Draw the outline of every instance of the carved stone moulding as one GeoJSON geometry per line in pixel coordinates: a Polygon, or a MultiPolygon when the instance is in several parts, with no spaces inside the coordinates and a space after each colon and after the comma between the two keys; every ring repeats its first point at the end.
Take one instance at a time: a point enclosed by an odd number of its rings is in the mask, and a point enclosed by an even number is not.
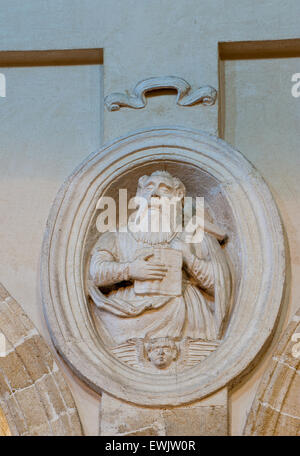
{"type": "Polygon", "coordinates": [[[45,342],[21,307],[9,293],[0,282],[0,436],[6,435],[21,436],[61,436],[82,435],[83,433],[77,409],[69,388],[59,367],[45,342]]]}
{"type": "Polygon", "coordinates": [[[108,111],[116,111],[123,107],[126,107],[134,109],[141,109],[145,107],[147,103],[146,94],[152,91],[163,89],[173,89],[177,91],[176,103],[181,106],[191,106],[197,103],[201,103],[205,106],[213,105],[216,101],[217,93],[216,89],[210,86],[202,86],[192,92],[190,84],[182,78],[171,76],[165,76],[161,77],[152,77],[138,82],[131,93],[123,93],[115,92],[110,94],[105,97],[105,104],[108,111]]]}
{"type": "Polygon", "coordinates": [[[248,417],[244,431],[244,435],[275,436],[300,436],[300,396],[299,392],[300,380],[300,343],[298,342],[300,338],[300,309],[298,309],[280,340],[273,354],[259,386],[248,417]]]}
{"type": "Polygon", "coordinates": [[[42,250],[41,269],[41,285],[44,310],[53,341],[58,351],[79,377],[97,392],[105,391],[121,399],[138,404],[156,406],[175,406],[201,399],[228,384],[241,374],[254,360],[269,339],[274,327],[281,304],[285,274],[285,258],[282,226],[275,203],[267,186],[255,168],[237,151],[221,139],[203,132],[174,127],[168,128],[153,128],[135,133],[106,145],[99,151],[89,156],[64,183],[55,200],[48,221],[42,250]],[[219,224],[228,233],[228,241],[223,247],[231,267],[232,286],[233,292],[230,312],[224,334],[216,350],[200,362],[181,372],[159,374],[142,370],[122,363],[104,343],[89,303],[86,282],[87,267],[92,247],[96,238],[95,221],[98,213],[96,206],[101,195],[116,196],[118,188],[127,188],[130,194],[134,194],[133,184],[139,176],[163,168],[183,180],[189,195],[204,196],[219,224]]]}

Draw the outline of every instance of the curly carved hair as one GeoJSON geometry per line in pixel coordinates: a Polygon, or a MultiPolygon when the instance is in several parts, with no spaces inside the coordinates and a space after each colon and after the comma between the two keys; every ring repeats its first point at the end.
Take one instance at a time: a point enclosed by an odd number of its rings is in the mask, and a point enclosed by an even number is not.
{"type": "Polygon", "coordinates": [[[166,337],[161,337],[153,339],[152,339],[148,341],[144,344],[146,350],[147,356],[148,358],[150,352],[157,347],[159,347],[163,345],[168,345],[171,349],[173,353],[173,357],[174,361],[177,358],[178,354],[178,348],[175,342],[172,338],[166,337]]]}
{"type": "Polygon", "coordinates": [[[186,194],[186,189],[184,185],[180,179],[171,175],[168,171],[160,170],[156,171],[154,171],[150,176],[146,175],[140,177],[138,183],[138,187],[137,192],[145,186],[147,181],[153,176],[159,176],[164,177],[170,179],[175,190],[181,193],[183,198],[186,194]]]}

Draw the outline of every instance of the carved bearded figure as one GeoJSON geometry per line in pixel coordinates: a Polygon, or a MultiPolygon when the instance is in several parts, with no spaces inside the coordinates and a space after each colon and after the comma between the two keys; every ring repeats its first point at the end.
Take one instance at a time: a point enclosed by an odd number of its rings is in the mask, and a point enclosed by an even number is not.
{"type": "MultiPolygon", "coordinates": [[[[176,231],[176,223],[171,223],[168,231],[158,230],[157,232],[145,231],[132,232],[129,226],[127,232],[107,232],[100,235],[92,251],[89,270],[90,278],[89,294],[94,306],[98,329],[107,344],[112,347],[120,346],[131,339],[148,341],[168,338],[179,341],[185,339],[208,341],[216,341],[222,337],[230,299],[231,289],[230,273],[225,254],[219,242],[218,227],[206,221],[201,243],[185,243],[184,233],[176,231]],[[168,293],[170,289],[178,291],[168,293]],[[161,285],[166,282],[166,287],[161,285]]],[[[140,218],[151,215],[153,211],[162,214],[162,206],[154,203],[164,198],[176,198],[181,208],[185,194],[185,188],[182,182],[165,171],[157,171],[148,176],[142,176],[138,182],[137,196],[145,198],[147,205],[144,215],[139,213],[140,218]]],[[[136,212],[131,218],[138,217],[136,212]]]]}

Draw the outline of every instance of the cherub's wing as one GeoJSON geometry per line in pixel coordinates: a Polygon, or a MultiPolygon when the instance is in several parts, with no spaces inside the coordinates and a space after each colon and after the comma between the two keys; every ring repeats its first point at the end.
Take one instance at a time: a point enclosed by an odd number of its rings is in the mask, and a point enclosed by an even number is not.
{"type": "Polygon", "coordinates": [[[202,361],[218,348],[220,342],[216,341],[209,341],[195,340],[189,339],[188,347],[185,351],[186,360],[185,361],[185,367],[191,367],[197,364],[202,361]]]}
{"type": "Polygon", "coordinates": [[[114,355],[122,362],[131,366],[136,367],[137,365],[137,354],[136,345],[134,341],[129,341],[117,346],[116,346],[111,349],[114,355]]]}
{"type": "Polygon", "coordinates": [[[122,362],[136,368],[141,366],[145,364],[144,349],[143,339],[131,339],[126,342],[120,345],[113,347],[112,351],[117,358],[122,362]]]}

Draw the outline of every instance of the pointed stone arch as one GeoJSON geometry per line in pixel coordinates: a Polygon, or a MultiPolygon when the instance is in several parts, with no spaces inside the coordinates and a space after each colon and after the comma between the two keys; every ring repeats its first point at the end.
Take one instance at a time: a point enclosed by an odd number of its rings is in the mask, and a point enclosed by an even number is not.
{"type": "Polygon", "coordinates": [[[245,435],[274,436],[300,436],[300,338],[300,308],[293,318],[280,341],[269,365],[262,379],[248,417],[244,432],[245,435]]]}
{"type": "Polygon", "coordinates": [[[0,435],[82,435],[81,424],[74,400],[61,372],[48,347],[21,307],[0,283],[0,332],[1,336],[0,359],[0,435]]]}

